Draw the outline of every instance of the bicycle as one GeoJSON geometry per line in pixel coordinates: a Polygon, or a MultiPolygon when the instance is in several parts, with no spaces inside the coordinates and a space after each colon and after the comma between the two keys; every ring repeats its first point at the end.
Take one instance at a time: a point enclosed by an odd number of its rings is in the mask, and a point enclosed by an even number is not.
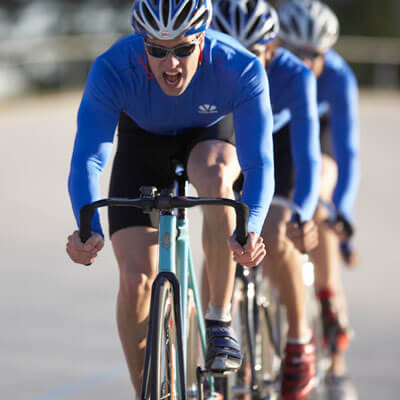
{"type": "Polygon", "coordinates": [[[195,399],[201,400],[204,398],[203,377],[209,377],[209,398],[214,397],[213,373],[198,366],[200,359],[205,360],[206,343],[205,325],[198,288],[194,272],[188,236],[188,222],[186,208],[202,205],[217,205],[234,207],[236,214],[236,240],[243,245],[247,238],[247,222],[249,211],[246,205],[234,200],[219,198],[218,199],[186,197],[187,182],[183,168],[179,167],[175,173],[175,182],[176,196],[167,188],[158,193],[156,187],[141,187],[141,197],[133,199],[110,198],[97,201],[83,206],[80,213],[80,237],[83,243],[91,236],[91,218],[98,207],[128,206],[137,207],[148,213],[159,210],[159,259],[158,274],[153,283],[148,327],[141,396],[141,400],[180,399],[178,400],[195,399]]]}
{"type": "MultiPolygon", "coordinates": [[[[236,274],[233,301],[233,306],[238,310],[236,322],[239,327],[241,346],[244,357],[241,367],[235,375],[228,378],[231,382],[224,384],[230,387],[230,399],[247,400],[271,400],[280,398],[281,373],[285,340],[285,312],[280,303],[278,291],[271,287],[268,278],[264,277],[261,266],[251,269],[238,265],[236,274]]],[[[329,367],[328,360],[322,348],[322,330],[320,318],[319,304],[315,296],[314,287],[314,266],[309,260],[308,255],[304,253],[303,274],[303,279],[307,289],[307,316],[314,333],[314,339],[317,345],[317,370],[316,383],[317,387],[321,386],[329,367]]],[[[292,202],[284,198],[275,196],[271,204],[287,208],[293,212],[294,219],[300,226],[303,222],[300,215],[300,209],[292,202]]]]}

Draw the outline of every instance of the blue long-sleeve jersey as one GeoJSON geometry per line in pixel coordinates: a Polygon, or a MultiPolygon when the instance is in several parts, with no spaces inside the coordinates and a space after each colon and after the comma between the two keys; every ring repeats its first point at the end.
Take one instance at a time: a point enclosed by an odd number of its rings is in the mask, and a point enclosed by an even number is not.
{"type": "Polygon", "coordinates": [[[319,136],[319,121],[318,117],[316,80],[312,72],[296,57],[286,49],[278,49],[276,54],[272,61],[267,67],[267,71],[270,84],[270,93],[272,109],[274,116],[274,133],[289,121],[291,150],[295,173],[295,183],[293,201],[300,207],[303,220],[310,220],[314,213],[318,201],[320,176],[320,166],[321,162],[319,136]]]}
{"type": "MultiPolygon", "coordinates": [[[[270,105],[268,81],[263,67],[257,58],[228,36],[208,29],[206,33],[201,62],[191,82],[183,94],[177,97],[167,96],[160,88],[156,80],[149,75],[143,40],[140,36],[133,34],[121,39],[96,60],[90,71],[78,115],[78,126],[72,158],[69,180],[69,190],[74,213],[79,225],[79,211],[82,205],[100,199],[99,177],[110,155],[116,126],[121,111],[125,112],[143,129],[158,135],[180,135],[194,128],[211,126],[233,111],[236,145],[239,162],[245,177],[243,200],[250,208],[248,231],[260,233],[274,190],[272,135],[273,118],[270,105]]],[[[102,234],[98,212],[93,219],[92,230],[102,234]]]]}
{"type": "Polygon", "coordinates": [[[318,100],[320,112],[330,111],[330,121],[331,127],[333,148],[335,157],[338,167],[338,179],[333,196],[333,202],[337,209],[350,221],[353,219],[353,208],[357,193],[360,175],[359,156],[358,98],[358,88],[356,79],[351,69],[345,61],[334,51],[330,50],[325,57],[325,63],[323,72],[317,81],[318,100]]]}

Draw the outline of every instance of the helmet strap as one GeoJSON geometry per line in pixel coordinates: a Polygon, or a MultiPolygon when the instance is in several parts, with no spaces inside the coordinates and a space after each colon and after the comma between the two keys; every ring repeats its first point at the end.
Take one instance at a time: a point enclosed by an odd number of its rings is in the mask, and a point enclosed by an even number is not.
{"type": "Polygon", "coordinates": [[[198,61],[198,65],[199,67],[203,59],[203,52],[204,46],[205,35],[206,34],[202,33],[199,35],[203,35],[203,46],[201,47],[200,48],[200,52],[198,61]]]}
{"type": "Polygon", "coordinates": [[[146,56],[146,60],[147,64],[145,63],[140,55],[137,56],[143,68],[144,68],[148,75],[146,78],[146,80],[149,80],[154,77],[154,76],[149,67],[148,66],[147,53],[146,56]]]}
{"type": "Polygon", "coordinates": [[[199,67],[201,63],[203,58],[203,50],[201,49],[200,51],[198,63],[198,65],[199,67]]]}

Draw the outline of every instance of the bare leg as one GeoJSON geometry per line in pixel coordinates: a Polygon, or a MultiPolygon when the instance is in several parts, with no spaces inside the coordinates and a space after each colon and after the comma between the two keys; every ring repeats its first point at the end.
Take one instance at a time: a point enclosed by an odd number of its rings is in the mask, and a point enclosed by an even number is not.
{"type": "MultiPolygon", "coordinates": [[[[318,205],[314,218],[319,230],[319,244],[311,253],[312,258],[316,266],[316,290],[328,287],[334,289],[339,285],[339,277],[338,277],[340,266],[339,240],[336,234],[323,223],[329,216],[327,211],[318,205]]],[[[329,203],[332,201],[333,192],[337,179],[337,167],[335,162],[327,155],[322,155],[322,173],[320,193],[320,198],[329,203]]]]}
{"type": "Polygon", "coordinates": [[[155,274],[158,257],[158,238],[156,229],[145,227],[131,227],[117,231],[113,234],[111,239],[120,270],[120,285],[117,304],[117,318],[119,333],[129,370],[131,379],[137,394],[140,394],[142,381],[148,316],[150,307],[151,287],[155,274]]]}
{"type": "Polygon", "coordinates": [[[210,297],[209,292],[209,287],[208,283],[207,270],[206,261],[204,261],[203,264],[201,280],[201,290],[202,302],[203,314],[205,315],[207,311],[207,307],[209,302],[210,297]]]}
{"type": "Polygon", "coordinates": [[[306,321],[305,298],[305,288],[302,276],[302,267],[303,261],[302,256],[291,241],[286,235],[286,225],[290,218],[290,211],[278,206],[271,206],[270,210],[264,225],[262,234],[267,246],[267,254],[263,263],[264,271],[269,274],[274,284],[279,290],[282,302],[286,306],[289,326],[288,337],[298,339],[306,337],[310,335],[310,331],[306,321]]]}
{"type": "MultiPolygon", "coordinates": [[[[234,212],[230,207],[203,207],[203,246],[205,251],[210,299],[210,304],[220,308],[229,306],[232,294],[236,267],[227,243],[227,238],[233,233],[235,220],[234,212]]],[[[234,198],[232,186],[240,171],[234,146],[225,142],[211,140],[202,142],[195,146],[190,155],[187,167],[189,178],[200,196],[234,198]]]]}
{"type": "MultiPolygon", "coordinates": [[[[322,289],[329,289],[334,292],[339,306],[340,317],[347,320],[347,308],[340,275],[341,261],[341,256],[339,250],[339,240],[337,235],[323,223],[328,217],[327,211],[320,206],[318,206],[314,219],[318,226],[319,234],[319,245],[311,252],[311,256],[315,265],[315,284],[317,292],[322,289]]],[[[337,167],[335,162],[328,155],[322,155],[322,170],[321,189],[320,198],[331,204],[333,192],[337,179],[337,167]]],[[[344,375],[347,371],[344,352],[340,352],[332,357],[332,372],[338,375],[344,375]]]]}

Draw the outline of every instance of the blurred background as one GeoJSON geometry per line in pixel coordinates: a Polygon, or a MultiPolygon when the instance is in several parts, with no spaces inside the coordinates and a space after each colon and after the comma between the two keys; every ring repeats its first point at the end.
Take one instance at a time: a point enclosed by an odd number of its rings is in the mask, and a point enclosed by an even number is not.
{"type": "MultiPolygon", "coordinates": [[[[91,61],[119,37],[130,32],[129,18],[131,5],[131,0],[83,0],[56,1],[48,0],[0,0],[0,99],[28,91],[32,91],[75,87],[83,84],[91,61]]],[[[354,68],[361,87],[388,88],[398,88],[400,84],[400,2],[396,0],[331,0],[327,2],[338,15],[341,25],[341,37],[336,48],[354,68]]],[[[280,1],[271,1],[274,6],[280,1]]]]}
{"type": "MultiPolygon", "coordinates": [[[[106,399],[131,399],[132,394],[115,323],[115,301],[118,285],[118,276],[109,241],[95,265],[88,269],[73,265],[65,255],[66,236],[76,229],[66,189],[66,184],[76,125],[76,115],[87,73],[93,60],[119,37],[130,32],[130,0],[0,0],[0,177],[1,209],[0,252],[1,256],[0,301],[0,397],[11,400],[106,399]]],[[[341,23],[341,37],[335,48],[352,65],[360,85],[360,108],[362,179],[357,203],[356,244],[361,253],[362,261],[360,268],[354,271],[343,270],[345,286],[348,295],[351,320],[357,336],[349,351],[350,373],[354,378],[362,400],[398,399],[398,370],[400,326],[399,311],[400,299],[398,287],[400,280],[399,261],[395,251],[400,220],[398,209],[400,168],[398,153],[400,146],[400,0],[332,0],[327,2],[337,14],[341,23]]],[[[198,211],[193,210],[192,241],[199,244],[198,211]]],[[[110,162],[102,178],[102,191],[106,197],[110,162]]],[[[201,266],[202,252],[198,244],[194,249],[195,264],[201,266]]],[[[105,231],[107,222],[103,212],[105,231]]]]}

